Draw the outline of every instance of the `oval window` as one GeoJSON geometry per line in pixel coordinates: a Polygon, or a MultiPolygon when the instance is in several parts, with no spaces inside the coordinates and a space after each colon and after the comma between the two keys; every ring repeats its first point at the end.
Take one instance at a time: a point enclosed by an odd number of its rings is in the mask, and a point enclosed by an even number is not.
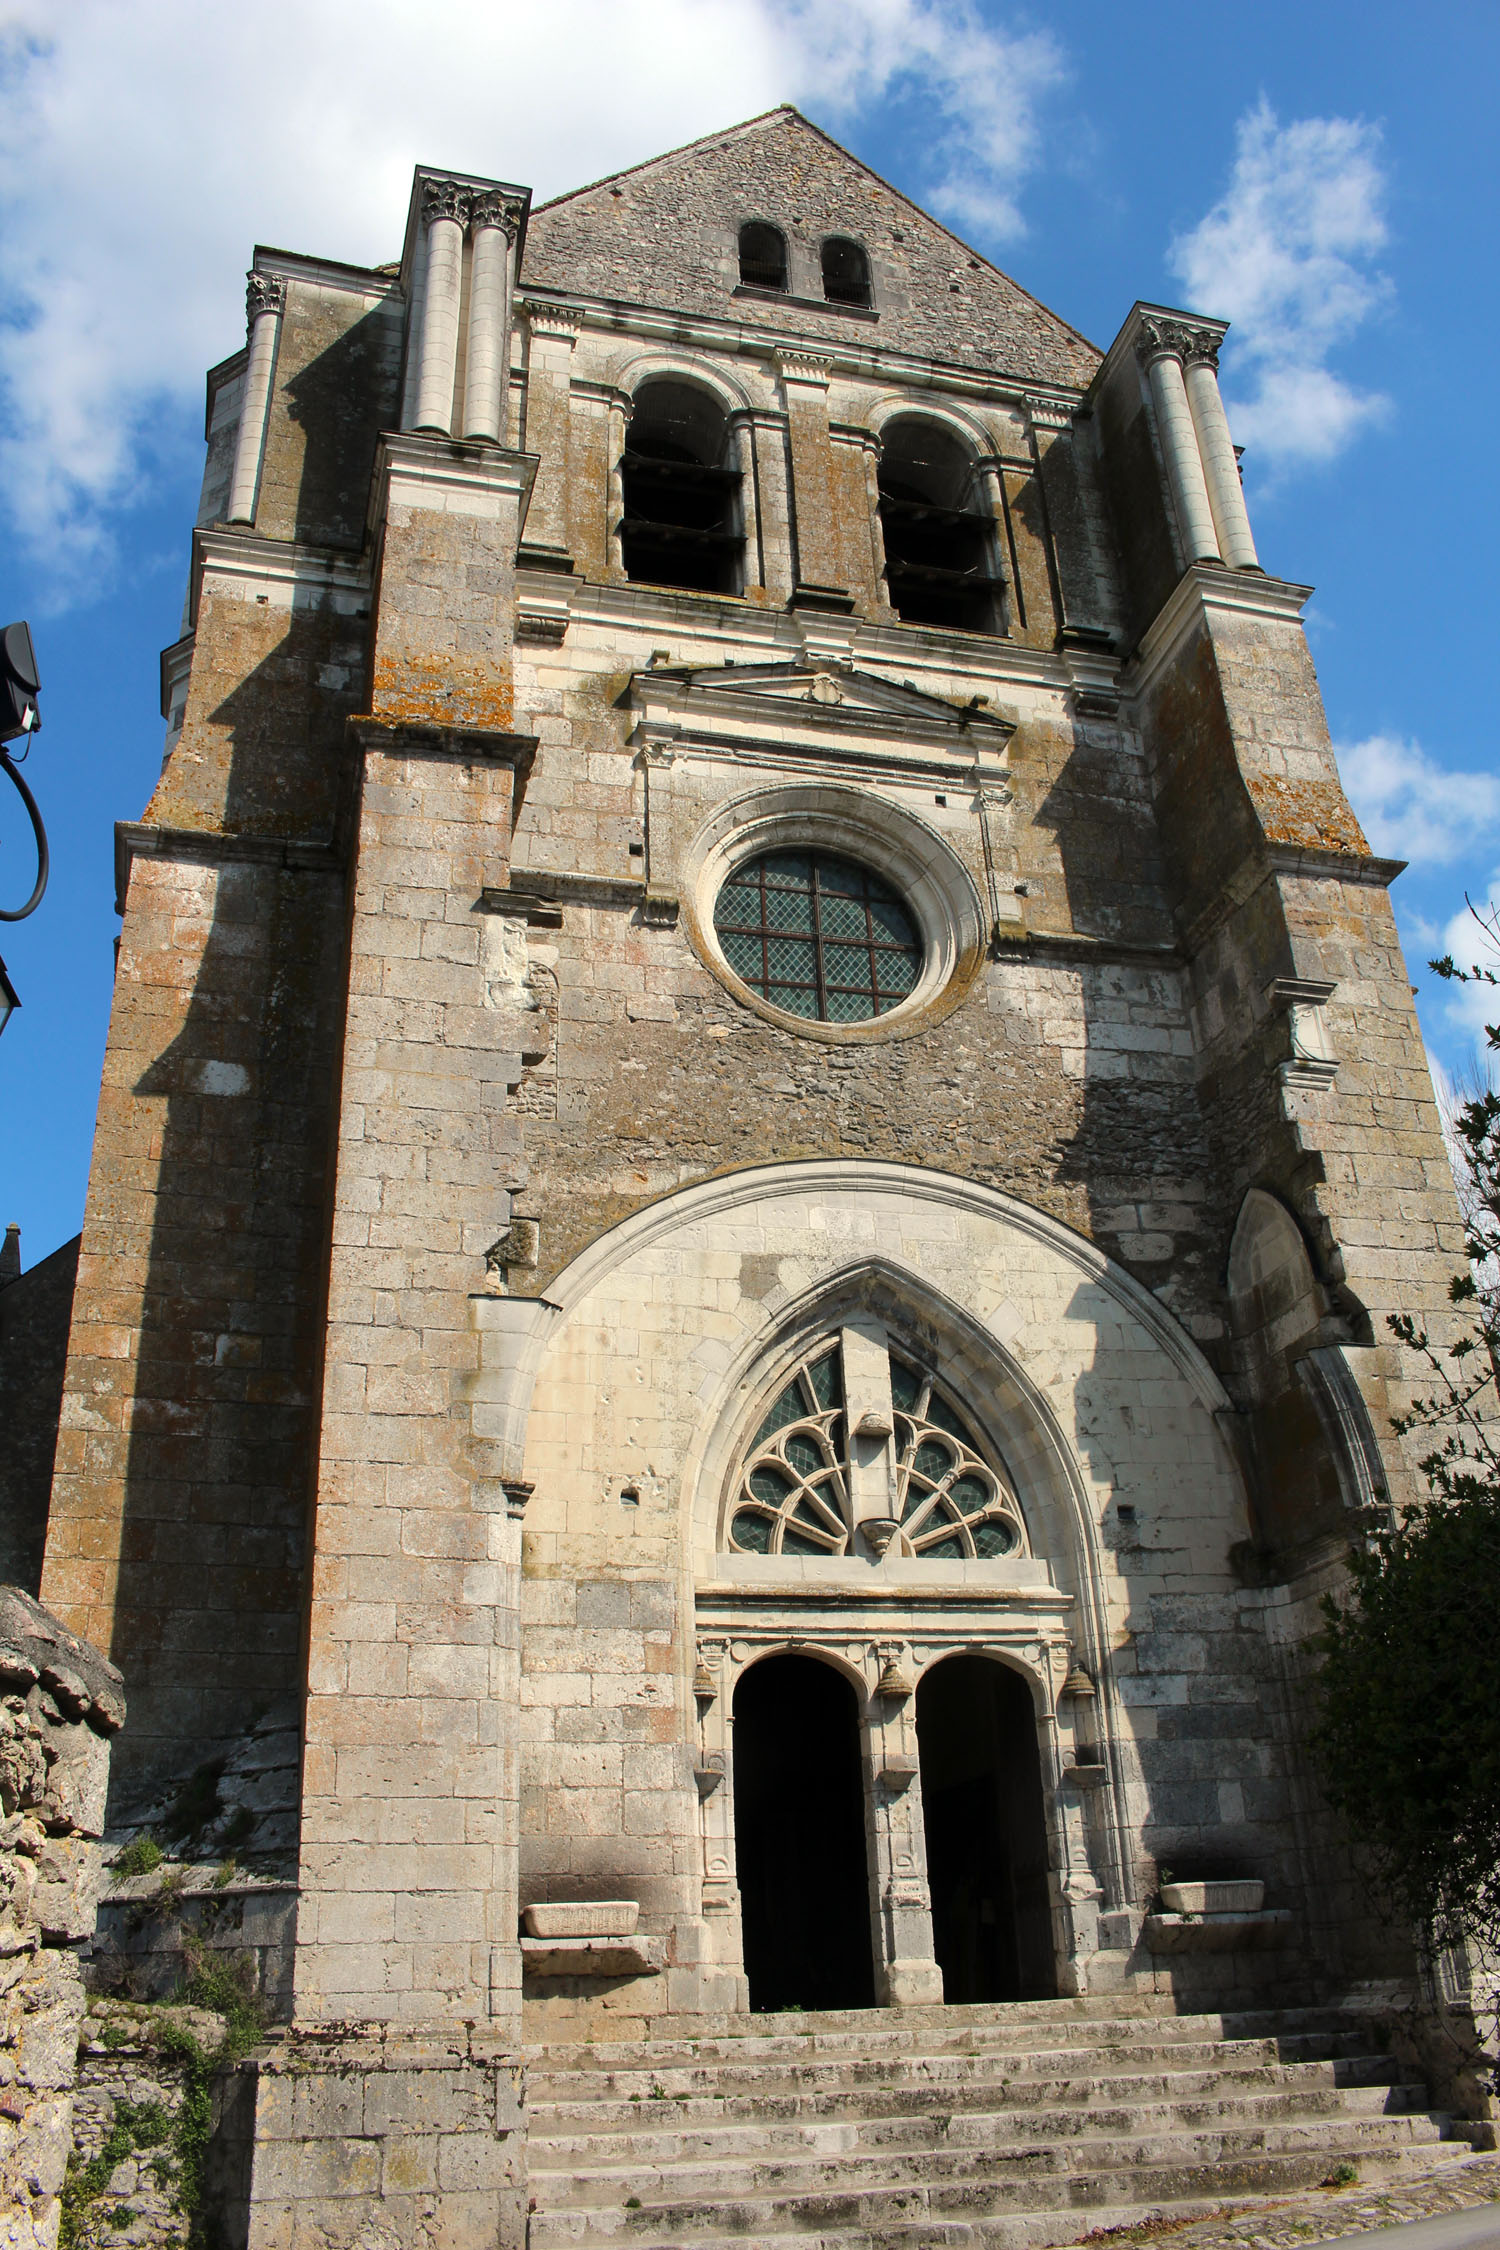
{"type": "Polygon", "coordinates": [[[735,869],[716,896],[713,925],[728,965],[754,992],[793,1015],[835,1024],[863,1021],[892,1011],[915,989],[923,965],[923,950],[915,922],[897,892],[877,874],[855,861],[823,853],[786,851],[756,857],[735,869]]]}

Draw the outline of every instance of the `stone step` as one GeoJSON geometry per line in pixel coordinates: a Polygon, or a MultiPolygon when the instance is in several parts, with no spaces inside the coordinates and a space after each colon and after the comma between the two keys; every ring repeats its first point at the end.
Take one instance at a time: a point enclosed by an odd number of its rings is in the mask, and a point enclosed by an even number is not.
{"type": "Polygon", "coordinates": [[[832,2088],[889,2083],[895,2071],[908,2082],[948,2083],[971,2074],[979,2056],[991,2067],[1003,2062],[1007,2078],[1096,2076],[1100,2065],[1115,2073],[1332,2060],[1379,2070],[1390,2062],[1352,2034],[1300,2033],[1283,2038],[1108,2042],[1026,2049],[992,2047],[872,2054],[853,2048],[822,2050],[809,2043],[765,2053],[660,2055],[657,2050],[623,2049],[615,2067],[602,2057],[592,2066],[562,2068],[534,2063],[527,2073],[533,2099],[541,2103],[574,2099],[733,2092],[832,2088]]]}
{"type": "Polygon", "coordinates": [[[1154,2135],[1175,2130],[1199,2131],[1270,2123],[1421,2114],[1426,2090],[1416,2086],[1346,2089],[1329,2085],[1319,2089],[1293,2088],[1254,2094],[1216,2094],[1141,2102],[1000,2110],[985,2108],[955,2112],[948,2106],[935,2106],[929,2114],[913,2113],[896,2093],[885,2116],[858,2117],[838,2112],[777,2118],[748,2116],[738,2121],[677,2119],[657,2127],[613,2130],[569,2129],[544,2113],[534,2113],[528,2147],[532,2174],[567,2172],[575,2177],[594,2169],[742,2160],[804,2151],[823,2156],[845,2151],[1002,2146],[1020,2140],[1082,2141],[1104,2135],[1154,2135]]]}
{"type": "Polygon", "coordinates": [[[784,2056],[853,2054],[873,2058],[1002,2048],[1020,2053],[1082,2048],[1093,2050],[1142,2042],[1155,2046],[1307,2036],[1368,2040],[1368,2027],[1333,2008],[1246,2013],[1043,2015],[1032,2011],[1062,2004],[1038,2003],[1011,2007],[859,2011],[856,2016],[741,2017],[734,2032],[704,2030],[674,2038],[540,2043],[526,2050],[533,2071],[626,2068],[646,2055],[659,2064],[773,2059],[784,2056]]]}
{"type": "MultiPolygon", "coordinates": [[[[1109,2209],[1128,2217],[1162,2205],[1216,2209],[1234,2198],[1278,2195],[1317,2185],[1339,2161],[1355,2161],[1367,2185],[1430,2169],[1441,2160],[1431,2142],[1378,2148],[1320,2126],[1303,2149],[1230,2153],[1203,2160],[1101,2167],[1086,2173],[1040,2172],[1004,2178],[958,2179],[950,2172],[938,2180],[786,2195],[767,2193],[733,2201],[690,2199],[567,2205],[536,2210],[531,2217],[530,2250],[567,2250],[567,2245],[617,2242],[631,2250],[717,2250],[717,2245],[796,2244],[803,2250],[816,2239],[832,2250],[870,2250],[905,2239],[908,2250],[934,2250],[943,2243],[999,2250],[1073,2240],[1084,2225],[1096,2227],[1109,2209]]],[[[1450,2143],[1454,2163],[1467,2158],[1468,2148],[1450,2143]]]]}
{"type": "Polygon", "coordinates": [[[742,2159],[724,2155],[699,2163],[597,2165],[587,2170],[552,2171],[540,2162],[530,2175],[540,2204],[544,2179],[549,2210],[622,2206],[631,2194],[648,2203],[736,2204],[758,2199],[894,2192],[910,2186],[945,2190],[965,2183],[979,2191],[1062,2177],[1096,2178],[1121,2170],[1172,2171],[1335,2148],[1348,2158],[1443,2141],[1445,2120],[1421,2112],[1403,2115],[1252,2123],[1220,2121],[1203,2130],[1127,2131],[1058,2141],[1036,2133],[1003,2143],[922,2148],[868,2148],[742,2159]]]}
{"type": "MultiPolygon", "coordinates": [[[[888,2005],[869,2008],[825,2011],[789,2010],[773,2014],[746,2011],[660,2016],[632,2020],[632,2040],[654,2044],[738,2036],[765,2031],[769,2025],[796,2035],[829,2031],[865,2037],[890,2030],[894,2013],[888,2005]]],[[[1171,1994],[1144,1992],[1017,2002],[952,2004],[940,2003],[901,2007],[900,2024],[914,2028],[945,2027],[975,2020],[1002,2018],[1014,2022],[1059,2022],[1152,2017],[1179,2021],[1182,2012],[1171,1994]]],[[[565,2046],[566,2040],[539,2044],[565,2046]]]]}
{"type": "Polygon", "coordinates": [[[780,2093],[759,2085],[753,2090],[574,2099],[527,2095],[533,2132],[605,2134],[637,2131],[652,2123],[668,2128],[716,2123],[862,2118],[1005,2109],[1021,2112],[1042,2106],[1080,2110],[1100,2105],[1233,2097],[1285,2090],[1316,2098],[1329,2091],[1360,2089],[1377,2103],[1398,2086],[1399,2072],[1389,2058],[1359,2057],[1352,2070],[1346,2061],[1240,2064],[1176,2071],[1047,2076],[1002,2077],[983,2065],[936,2084],[888,2077],[854,2088],[828,2088],[819,2076],[812,2087],[780,2093]]]}

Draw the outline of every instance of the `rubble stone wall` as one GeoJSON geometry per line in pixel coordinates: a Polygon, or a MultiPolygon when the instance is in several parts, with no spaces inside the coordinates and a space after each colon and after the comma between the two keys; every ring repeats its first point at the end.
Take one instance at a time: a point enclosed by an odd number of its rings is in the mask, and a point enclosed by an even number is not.
{"type": "Polygon", "coordinates": [[[71,2139],[79,2034],[86,2008],[78,1948],[93,1932],[112,1736],[123,1723],[125,1708],[119,1673],[20,1589],[0,1587],[0,2221],[7,2250],[55,2250],[71,2139]]]}

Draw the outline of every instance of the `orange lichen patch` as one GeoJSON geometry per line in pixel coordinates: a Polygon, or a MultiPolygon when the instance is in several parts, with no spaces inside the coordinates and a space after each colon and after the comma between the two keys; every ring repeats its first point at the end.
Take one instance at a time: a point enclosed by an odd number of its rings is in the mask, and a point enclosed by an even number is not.
{"type": "Polygon", "coordinates": [[[1264,774],[1250,782],[1250,791],[1268,841],[1368,856],[1370,847],[1354,811],[1337,780],[1300,781],[1264,774]]]}
{"type": "Polygon", "coordinates": [[[486,665],[463,665],[449,651],[422,657],[396,652],[376,654],[370,716],[394,724],[424,724],[510,731],[514,712],[514,686],[508,665],[503,672],[486,665]]]}

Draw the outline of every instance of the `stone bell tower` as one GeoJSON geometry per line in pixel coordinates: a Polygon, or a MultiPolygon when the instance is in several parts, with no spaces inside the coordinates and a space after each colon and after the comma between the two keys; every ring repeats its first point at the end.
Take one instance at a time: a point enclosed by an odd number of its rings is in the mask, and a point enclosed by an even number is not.
{"type": "Polygon", "coordinates": [[[1441,1322],[1461,1232],[1386,886],[1339,783],[1293,585],[1258,562],[1214,367],[1224,323],[1140,303],[1104,354],[789,109],[532,209],[525,188],[420,168],[400,259],[377,269],[258,249],[245,348],[210,373],[207,467],[182,638],[162,659],[167,757],[146,815],[119,830],[121,947],[47,1536],[43,1597],[125,1670],[134,1718],[115,1762],[119,1819],[227,1757],[268,1704],[294,1703],[302,1747],[275,1967],[259,1962],[279,2029],[222,2089],[213,2196],[235,2242],[522,2241],[528,2192],[522,2043],[747,2035],[769,2010],[1277,2007],[1411,1967],[1356,1894],[1297,1747],[1306,1639],[1354,1541],[1419,1487],[1389,1415],[1417,1378],[1385,1328],[1396,1308],[1441,1322]],[[1162,1869],[1239,1885],[1231,1929],[1163,1905],[1162,1869]]]}

